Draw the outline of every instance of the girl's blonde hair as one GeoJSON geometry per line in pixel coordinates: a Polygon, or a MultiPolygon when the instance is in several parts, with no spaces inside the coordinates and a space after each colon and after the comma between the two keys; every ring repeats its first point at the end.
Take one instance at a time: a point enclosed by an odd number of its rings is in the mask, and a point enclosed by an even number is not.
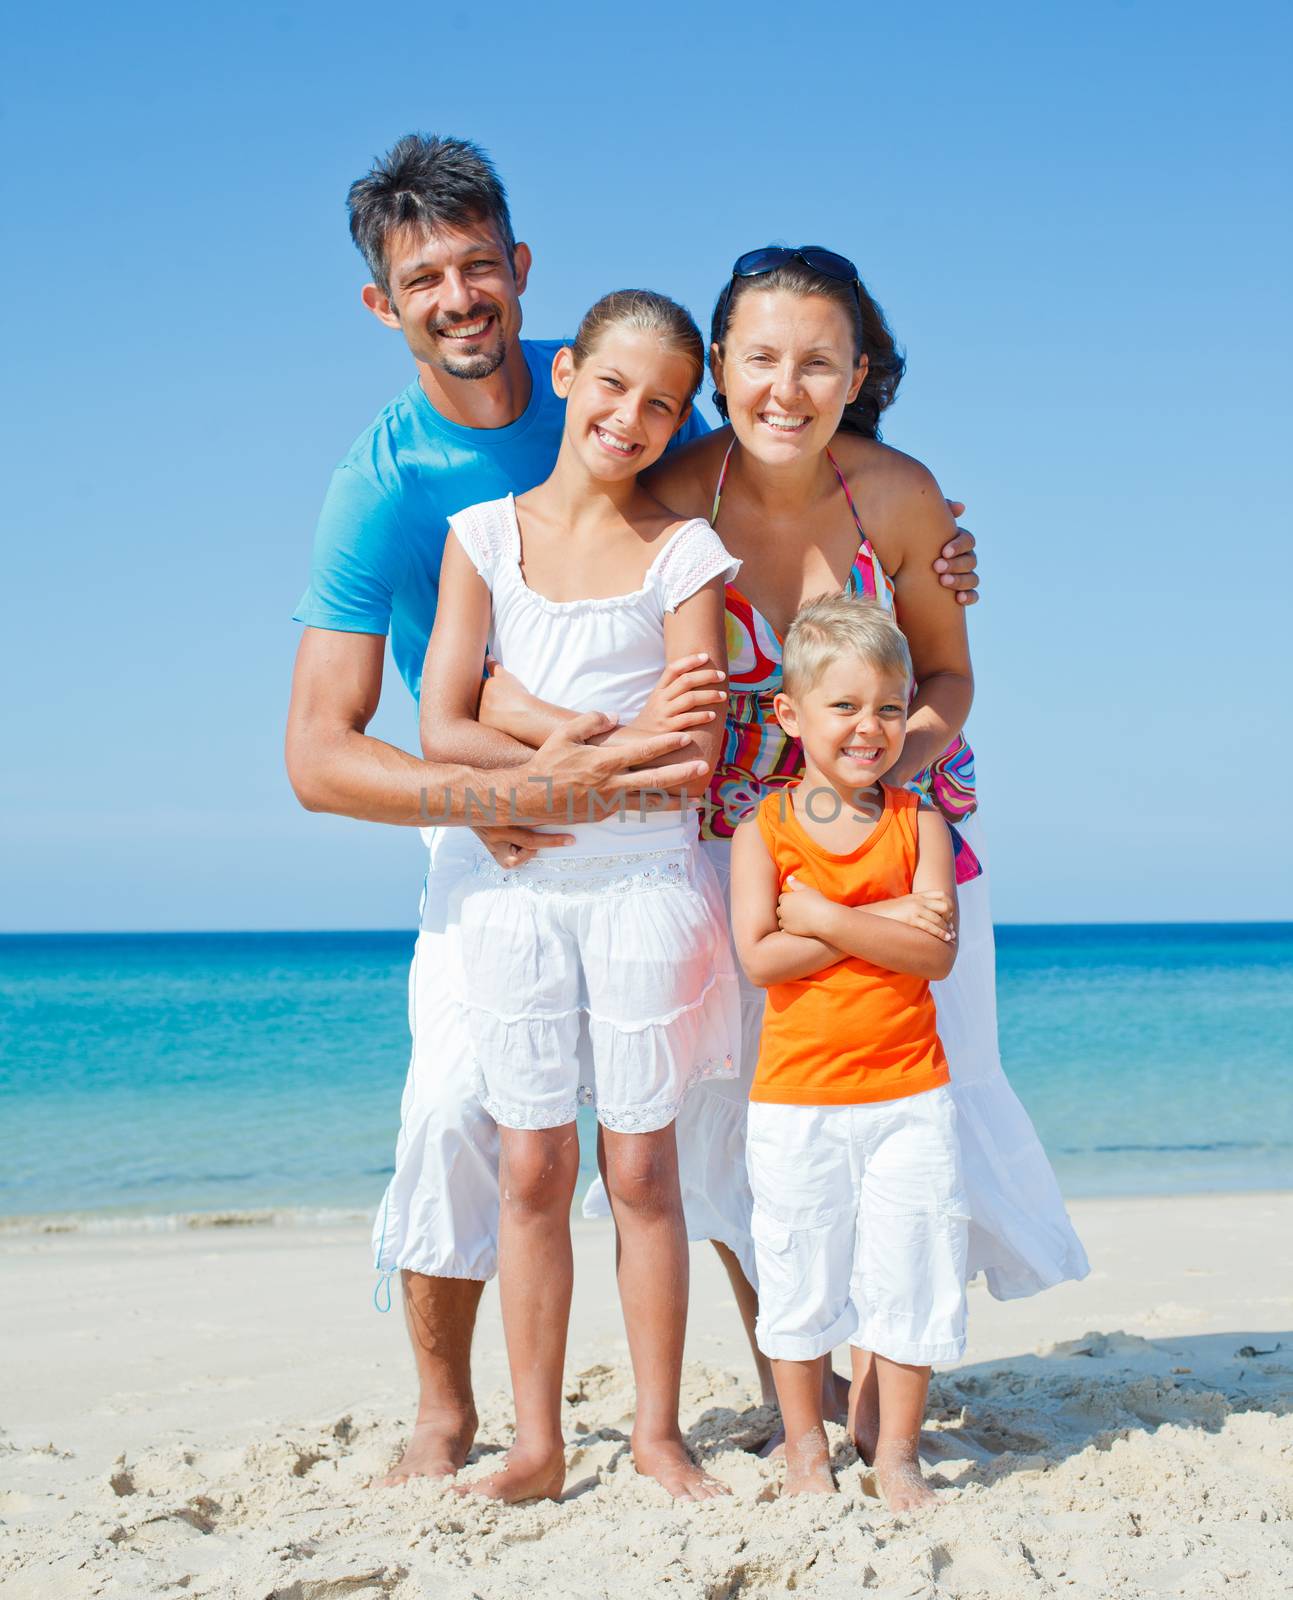
{"type": "Polygon", "coordinates": [[[604,333],[611,327],[625,327],[658,337],[665,349],[689,358],[693,369],[693,380],[686,400],[691,401],[700,386],[705,370],[705,352],[699,329],[686,309],[662,293],[641,289],[626,289],[609,293],[597,301],[584,315],[571,347],[578,367],[589,356],[604,333]]]}
{"type": "Polygon", "coordinates": [[[808,691],[818,682],[829,664],[843,656],[854,656],[873,668],[901,673],[910,686],[914,673],[907,641],[890,613],[875,601],[848,595],[827,595],[806,602],[797,613],[787,633],[783,653],[783,691],[792,697],[808,691]]]}

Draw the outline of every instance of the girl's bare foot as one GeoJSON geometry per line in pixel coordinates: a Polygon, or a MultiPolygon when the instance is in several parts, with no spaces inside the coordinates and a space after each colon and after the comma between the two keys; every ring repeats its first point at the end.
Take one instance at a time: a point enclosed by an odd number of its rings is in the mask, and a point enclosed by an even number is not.
{"type": "Polygon", "coordinates": [[[418,1417],[400,1460],[380,1482],[381,1487],[399,1486],[414,1477],[443,1477],[455,1475],[465,1463],[476,1432],[477,1420],[475,1412],[442,1411],[418,1417]]]}
{"type": "Polygon", "coordinates": [[[874,1471],[876,1484],[890,1510],[897,1512],[923,1509],[936,1504],[937,1497],[924,1480],[918,1460],[908,1452],[881,1448],[877,1452],[874,1471]]]}
{"type": "Polygon", "coordinates": [[[562,1446],[548,1452],[535,1452],[515,1445],[507,1456],[502,1469],[481,1479],[454,1486],[455,1492],[462,1494],[474,1494],[511,1504],[534,1499],[559,1499],[565,1482],[565,1456],[562,1446]]]}
{"type": "Polygon", "coordinates": [[[711,1476],[693,1461],[681,1439],[640,1441],[635,1438],[630,1442],[635,1471],[656,1481],[675,1499],[701,1501],[732,1493],[727,1486],[711,1476]]]}

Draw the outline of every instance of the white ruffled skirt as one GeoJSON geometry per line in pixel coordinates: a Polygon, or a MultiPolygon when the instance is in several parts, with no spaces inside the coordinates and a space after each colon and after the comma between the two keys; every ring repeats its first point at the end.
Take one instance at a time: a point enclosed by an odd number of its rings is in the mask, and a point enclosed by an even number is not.
{"type": "MultiPolygon", "coordinates": [[[[970,1212],[967,1276],[983,1273],[990,1292],[998,1299],[1020,1298],[1089,1272],[1087,1257],[1066,1212],[1053,1171],[1030,1120],[1002,1071],[997,1036],[994,940],[986,872],[959,888],[960,922],[957,959],[949,978],[931,985],[937,1008],[939,1033],[949,1064],[961,1145],[963,1179],[970,1212]]],[[[679,1165],[689,1238],[716,1240],[734,1251],[751,1283],[757,1283],[750,1227],[753,1202],[744,1162],[748,1097],[757,1059],[764,995],[740,976],[741,1070],[737,1079],[706,1085],[684,1105],[677,1123],[679,1165]]],[[[730,881],[730,844],[708,840],[702,845],[726,892],[730,881]]],[[[607,1214],[605,1196],[596,1182],[584,1201],[585,1216],[607,1214]]],[[[977,817],[959,827],[981,862],[985,857],[977,817]]]]}
{"type": "Polygon", "coordinates": [[[600,1124],[616,1132],[653,1132],[673,1122],[689,1093],[704,1081],[735,1077],[740,1040],[738,986],[722,892],[711,865],[678,816],[640,826],[575,825],[575,845],[541,853],[522,867],[503,872],[484,854],[460,889],[457,908],[461,953],[461,999],[483,1107],[501,1126],[517,1129],[547,1129],[573,1122],[578,1104],[594,1104],[600,1124]],[[590,1072],[579,1043],[585,1029],[591,1062],[590,1072]]]}

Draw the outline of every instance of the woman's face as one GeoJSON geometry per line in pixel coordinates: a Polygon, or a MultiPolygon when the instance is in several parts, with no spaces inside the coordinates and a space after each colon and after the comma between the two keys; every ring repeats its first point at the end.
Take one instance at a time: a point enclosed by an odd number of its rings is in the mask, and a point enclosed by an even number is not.
{"type": "Polygon", "coordinates": [[[742,446],[754,456],[771,464],[782,464],[826,450],[836,431],[845,406],[856,397],[867,372],[867,357],[855,362],[852,322],[845,308],[822,295],[801,295],[785,289],[753,290],[742,293],[729,321],[723,354],[714,346],[711,353],[716,388],[726,397],[731,425],[742,446]]]}
{"type": "Polygon", "coordinates": [[[695,369],[690,358],[665,348],[657,335],[614,325],[604,331],[582,364],[576,367],[572,350],[563,347],[553,362],[554,391],[567,399],[565,436],[593,477],[607,481],[634,477],[658,460],[689,412],[695,369]]]}

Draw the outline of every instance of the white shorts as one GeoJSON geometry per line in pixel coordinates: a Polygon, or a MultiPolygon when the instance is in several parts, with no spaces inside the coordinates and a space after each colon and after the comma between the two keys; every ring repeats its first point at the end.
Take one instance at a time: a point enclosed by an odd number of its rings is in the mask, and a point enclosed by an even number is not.
{"type": "Polygon", "coordinates": [[[752,1228],[759,1284],[758,1348],[771,1359],[808,1360],[823,1356],[845,1341],[896,1361],[919,1365],[958,1360],[965,1348],[967,1204],[962,1185],[954,1101],[947,1086],[897,1100],[831,1107],[751,1103],[748,1120],[747,1163],[754,1200],[752,1228]]]}
{"type": "Polygon", "coordinates": [[[501,1126],[543,1130],[572,1122],[580,1103],[594,1103],[601,1124],[617,1132],[650,1132],[672,1124],[687,1093],[702,1080],[735,1076],[740,1028],[736,978],[721,893],[685,822],[677,817],[610,831],[601,824],[575,825],[575,845],[541,853],[523,866],[505,872],[483,853],[458,893],[462,995],[482,1106],[501,1126]],[[585,1025],[591,1050],[592,1081],[582,1081],[578,1042],[585,1025]]]}
{"type": "MultiPolygon", "coordinates": [[[[1089,1270],[1085,1254],[1068,1217],[1052,1169],[1029,1118],[1002,1071],[997,1039],[994,942],[987,873],[959,887],[960,927],[956,962],[948,978],[932,984],[939,1035],[948,1059],[957,1111],[963,1175],[971,1213],[967,1274],[984,1273],[989,1291],[999,1300],[1029,1295],[1065,1280],[1083,1278],[1089,1270]]],[[[741,1156],[745,1138],[746,1100],[756,1067],[764,992],[741,984],[745,1044],[739,1080],[708,1085],[689,1098],[677,1123],[679,1166],[689,1237],[716,1239],[735,1251],[750,1282],[758,1284],[750,1237],[752,1199],[741,1156]]],[[[702,846],[725,888],[730,871],[730,843],[716,839],[702,846]]],[[[986,851],[977,814],[958,827],[982,861],[986,851]]],[[[591,1211],[601,1196],[590,1191],[591,1211]]]]}

